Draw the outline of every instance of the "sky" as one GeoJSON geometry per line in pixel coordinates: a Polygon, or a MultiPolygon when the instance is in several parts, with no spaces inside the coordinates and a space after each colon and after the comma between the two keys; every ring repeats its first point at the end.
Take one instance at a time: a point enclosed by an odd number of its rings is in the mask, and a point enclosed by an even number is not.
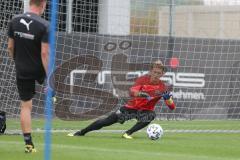
{"type": "Polygon", "coordinates": [[[207,5],[240,5],[240,0],[204,0],[204,3],[207,5]]]}

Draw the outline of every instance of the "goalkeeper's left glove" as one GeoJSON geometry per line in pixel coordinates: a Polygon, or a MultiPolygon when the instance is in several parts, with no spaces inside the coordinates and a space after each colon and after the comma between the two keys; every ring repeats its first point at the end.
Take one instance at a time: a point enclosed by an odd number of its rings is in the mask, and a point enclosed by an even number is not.
{"type": "Polygon", "coordinates": [[[166,91],[162,94],[163,99],[165,100],[169,100],[172,96],[172,94],[170,92],[166,91]]]}
{"type": "Polygon", "coordinates": [[[171,93],[166,91],[166,92],[163,93],[162,96],[164,99],[167,106],[172,110],[174,110],[176,107],[172,99],[172,94],[171,93]]]}

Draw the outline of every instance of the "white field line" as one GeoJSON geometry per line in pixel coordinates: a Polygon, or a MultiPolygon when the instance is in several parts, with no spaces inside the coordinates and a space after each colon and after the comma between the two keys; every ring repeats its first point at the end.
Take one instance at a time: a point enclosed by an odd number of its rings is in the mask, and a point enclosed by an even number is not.
{"type": "MultiPolygon", "coordinates": [[[[183,129],[181,130],[164,130],[164,132],[169,133],[240,133],[240,130],[187,130],[183,129]]],[[[105,133],[123,133],[127,130],[97,130],[92,132],[105,133]]],[[[75,132],[78,130],[64,129],[54,129],[50,132],[55,133],[64,133],[75,132]]],[[[6,134],[21,134],[21,130],[8,130],[7,129],[6,134]]],[[[32,131],[35,133],[43,133],[46,131],[43,129],[36,129],[32,131]]],[[[145,130],[141,130],[137,132],[145,132],[145,130]]]]}

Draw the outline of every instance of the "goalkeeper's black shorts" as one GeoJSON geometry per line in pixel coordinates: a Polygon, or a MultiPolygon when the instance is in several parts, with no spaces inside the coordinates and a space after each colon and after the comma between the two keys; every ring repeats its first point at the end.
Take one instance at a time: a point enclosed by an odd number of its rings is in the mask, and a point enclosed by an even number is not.
{"type": "Polygon", "coordinates": [[[41,77],[43,78],[35,79],[21,79],[17,78],[17,87],[20,99],[20,100],[24,101],[28,101],[32,99],[35,94],[35,81],[36,81],[40,84],[42,84],[44,82],[44,78],[46,77],[41,77]]]}
{"type": "Polygon", "coordinates": [[[128,120],[133,119],[137,119],[138,121],[145,122],[150,122],[155,119],[156,115],[154,111],[146,110],[137,110],[128,108],[124,106],[125,107],[121,107],[116,113],[118,117],[118,122],[122,124],[123,123],[128,120]]]}

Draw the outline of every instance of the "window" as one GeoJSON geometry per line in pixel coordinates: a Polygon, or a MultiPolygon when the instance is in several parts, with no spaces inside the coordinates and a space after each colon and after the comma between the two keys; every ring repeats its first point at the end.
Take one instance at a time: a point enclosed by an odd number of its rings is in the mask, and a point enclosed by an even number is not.
{"type": "Polygon", "coordinates": [[[73,19],[72,24],[73,32],[97,32],[98,30],[98,0],[74,0],[73,3],[72,12],[73,10],[72,17],[73,19]]]}
{"type": "MultiPolygon", "coordinates": [[[[59,3],[58,8],[57,23],[57,30],[60,31],[64,32],[66,31],[67,15],[67,1],[69,0],[59,0],[58,3],[59,3]]],[[[48,3],[46,7],[46,10],[44,14],[44,18],[47,20],[51,19],[49,18],[50,14],[50,1],[48,1],[48,3]]]]}
{"type": "Polygon", "coordinates": [[[1,31],[3,29],[7,29],[8,26],[8,22],[11,20],[13,16],[17,14],[22,13],[23,6],[23,2],[21,1],[17,1],[10,0],[6,1],[2,1],[0,7],[1,7],[0,10],[0,21],[4,23],[0,23],[0,27],[1,31]]]}

